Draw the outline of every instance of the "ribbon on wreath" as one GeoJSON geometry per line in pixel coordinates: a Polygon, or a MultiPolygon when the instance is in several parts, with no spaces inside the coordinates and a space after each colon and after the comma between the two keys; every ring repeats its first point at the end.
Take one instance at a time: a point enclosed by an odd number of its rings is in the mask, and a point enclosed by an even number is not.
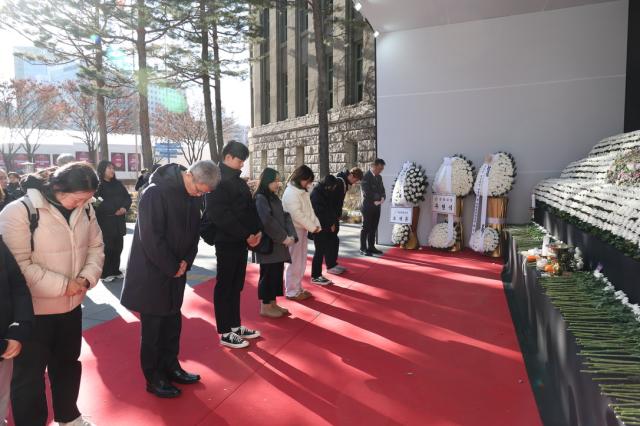
{"type": "MultiPolygon", "coordinates": [[[[437,171],[434,182],[434,189],[437,194],[452,194],[452,164],[453,158],[449,157],[444,157],[442,166],[437,171]]],[[[447,216],[447,241],[454,241],[454,214],[450,212],[447,216]]],[[[432,223],[437,225],[437,218],[438,212],[433,210],[432,215],[432,223]]]]}
{"type": "Polygon", "coordinates": [[[474,235],[478,226],[478,212],[481,204],[480,219],[480,229],[481,233],[480,244],[480,251],[484,251],[484,232],[487,222],[487,212],[489,176],[491,168],[492,156],[489,157],[481,167],[478,173],[478,184],[476,190],[477,193],[474,207],[474,213],[471,234],[471,239],[469,245],[473,247],[472,243],[474,235]]]}

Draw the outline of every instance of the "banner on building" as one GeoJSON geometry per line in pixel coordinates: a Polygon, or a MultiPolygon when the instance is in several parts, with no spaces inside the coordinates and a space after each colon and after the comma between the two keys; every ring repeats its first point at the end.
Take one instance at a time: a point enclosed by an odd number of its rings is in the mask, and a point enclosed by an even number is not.
{"type": "Polygon", "coordinates": [[[89,152],[83,152],[77,151],[75,152],[76,160],[79,161],[90,162],[89,152]]]}
{"type": "Polygon", "coordinates": [[[128,153],[127,156],[128,170],[131,172],[136,172],[140,171],[141,158],[140,154],[132,153],[128,153]]]}
{"type": "Polygon", "coordinates": [[[116,171],[126,171],[125,154],[123,153],[111,153],[111,162],[113,163],[115,172],[116,171]]]}
{"type": "Polygon", "coordinates": [[[35,154],[34,157],[35,168],[38,169],[45,169],[51,167],[51,158],[49,154],[35,154]]]}

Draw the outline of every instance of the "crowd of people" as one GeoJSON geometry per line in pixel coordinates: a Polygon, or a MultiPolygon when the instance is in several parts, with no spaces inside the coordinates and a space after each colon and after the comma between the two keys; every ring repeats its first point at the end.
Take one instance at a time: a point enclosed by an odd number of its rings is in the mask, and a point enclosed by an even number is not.
{"type": "Polygon", "coordinates": [[[323,286],[333,283],[321,272],[338,275],[347,271],[339,262],[339,230],[345,196],[351,186],[361,181],[363,196],[362,209],[361,254],[369,256],[380,252],[375,248],[375,236],[385,192],[380,175],[385,161],[377,159],[366,174],[356,168],[325,177],[314,186],[315,174],[306,164],[295,169],[285,186],[279,171],[265,167],[254,192],[240,174],[249,152],[246,146],[233,140],[225,145],[219,165],[204,159],[186,168],[177,164],[160,165],[146,174],[139,186],[138,212],[125,275],[119,268],[126,228],[125,217],[133,202],[125,186],[116,178],[112,162],[102,160],[95,170],[91,164],[75,161],[23,177],[0,170],[0,408],[0,424],[5,420],[10,401],[16,426],[45,426],[48,414],[44,375],[48,373],[55,421],[62,425],[85,426],[92,424],[77,409],[81,370],[79,358],[82,338],[82,300],[96,284],[124,278],[120,304],[141,315],[140,363],[148,392],[160,398],[178,397],[182,392],[176,385],[198,383],[200,375],[183,370],[178,360],[182,320],[181,310],[188,273],[196,258],[200,238],[216,247],[217,275],[213,301],[219,344],[234,349],[247,347],[261,333],[242,324],[240,304],[250,250],[260,269],[257,293],[263,318],[279,318],[290,314],[288,309],[278,304],[278,296],[299,302],[313,296],[303,285],[309,238],[315,244],[310,283],[323,286]]]}

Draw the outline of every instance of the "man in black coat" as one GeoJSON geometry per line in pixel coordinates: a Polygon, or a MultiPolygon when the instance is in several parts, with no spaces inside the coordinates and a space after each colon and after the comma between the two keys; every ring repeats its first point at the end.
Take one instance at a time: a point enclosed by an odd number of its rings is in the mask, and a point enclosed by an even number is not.
{"type": "Polygon", "coordinates": [[[345,170],[335,175],[338,181],[336,189],[333,195],[333,201],[337,220],[336,223],[335,231],[329,238],[327,250],[325,257],[326,260],[327,272],[334,274],[342,274],[347,269],[338,264],[339,244],[339,239],[338,235],[340,226],[340,219],[342,216],[342,212],[346,195],[352,185],[359,183],[362,179],[363,173],[360,168],[355,167],[349,170],[345,170]]]}
{"type": "Polygon", "coordinates": [[[34,314],[31,295],[20,269],[13,256],[0,237],[0,425],[4,425],[9,401],[11,380],[13,367],[13,359],[20,354],[23,342],[29,337],[34,314]]]}
{"type": "Polygon", "coordinates": [[[147,382],[147,390],[159,397],[171,398],[179,396],[181,391],[170,382],[185,384],[196,383],[201,377],[185,372],[179,365],[178,356],[181,327],[181,310],[186,282],[186,273],[191,267],[197,253],[199,239],[200,217],[202,196],[215,188],[220,178],[219,168],[212,161],[198,161],[188,169],[176,164],[161,165],[151,177],[149,186],[143,192],[139,202],[138,215],[120,302],[129,309],[140,313],[141,323],[141,366],[147,382]]]}
{"type": "Polygon", "coordinates": [[[217,264],[217,278],[214,293],[214,306],[218,334],[221,334],[220,343],[225,346],[233,348],[242,348],[249,345],[248,339],[257,338],[261,334],[256,330],[251,330],[241,325],[240,310],[240,295],[244,285],[247,264],[248,248],[257,246],[262,238],[261,225],[250,189],[245,181],[240,177],[242,168],[249,152],[246,146],[236,141],[228,141],[222,152],[223,161],[220,165],[221,181],[217,188],[206,196],[205,217],[216,228],[215,241],[217,264]]]}
{"type": "Polygon", "coordinates": [[[385,164],[384,160],[378,158],[372,164],[369,171],[365,173],[361,182],[361,186],[363,197],[361,209],[363,222],[360,239],[360,252],[362,255],[371,256],[375,254],[382,254],[382,251],[375,248],[375,240],[380,217],[381,206],[386,197],[384,185],[380,174],[384,170],[385,164]]]}

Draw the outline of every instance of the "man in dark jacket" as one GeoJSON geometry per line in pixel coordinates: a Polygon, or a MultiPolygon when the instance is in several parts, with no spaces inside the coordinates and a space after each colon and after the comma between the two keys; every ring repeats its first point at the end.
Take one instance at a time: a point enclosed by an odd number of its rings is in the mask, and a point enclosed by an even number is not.
{"type": "Polygon", "coordinates": [[[322,275],[322,264],[326,256],[327,269],[329,267],[329,258],[328,253],[332,248],[333,241],[337,238],[337,229],[339,218],[336,214],[335,204],[336,202],[336,197],[335,193],[338,185],[338,179],[332,175],[327,175],[313,190],[310,197],[314,212],[321,225],[321,231],[313,236],[315,250],[312,263],[311,282],[320,285],[325,285],[333,283],[322,275]]]}
{"type": "Polygon", "coordinates": [[[181,329],[181,310],[186,282],[186,273],[191,267],[197,253],[199,239],[200,217],[202,196],[215,188],[220,178],[219,168],[212,161],[198,161],[187,169],[176,164],[161,165],[151,177],[149,186],[144,190],[139,203],[138,214],[121,299],[122,305],[141,314],[141,366],[147,382],[147,391],[159,397],[170,398],[179,396],[181,391],[170,382],[185,384],[196,383],[201,377],[185,372],[178,363],[178,354],[181,329]]]}
{"type": "Polygon", "coordinates": [[[337,187],[333,194],[333,201],[335,209],[335,213],[337,218],[335,232],[329,238],[327,251],[325,256],[327,268],[327,272],[334,274],[342,274],[347,269],[338,264],[339,244],[339,236],[338,238],[340,219],[342,216],[342,212],[346,195],[352,185],[359,183],[362,179],[363,173],[360,168],[355,167],[349,170],[344,170],[336,175],[337,180],[337,187]]]}
{"type": "Polygon", "coordinates": [[[363,223],[360,240],[360,254],[370,256],[383,253],[375,247],[375,240],[380,217],[381,206],[386,197],[384,185],[380,174],[384,170],[385,164],[384,160],[378,158],[372,164],[369,171],[364,174],[361,184],[363,199],[361,208],[363,223]]]}
{"type": "Polygon", "coordinates": [[[240,310],[240,295],[244,285],[248,255],[247,246],[254,247],[259,244],[262,236],[260,222],[250,189],[245,181],[239,175],[249,152],[246,146],[236,141],[229,141],[222,150],[223,161],[220,165],[221,181],[217,188],[206,196],[205,214],[216,230],[215,241],[217,264],[217,280],[214,292],[214,305],[217,329],[221,335],[220,344],[233,348],[242,348],[250,345],[246,339],[256,338],[261,334],[256,330],[251,330],[241,325],[240,310]]]}
{"type": "Polygon", "coordinates": [[[11,380],[13,367],[13,359],[21,353],[22,344],[29,336],[33,319],[33,312],[32,299],[24,278],[13,256],[0,237],[0,425],[4,425],[9,401],[11,380]]]}

